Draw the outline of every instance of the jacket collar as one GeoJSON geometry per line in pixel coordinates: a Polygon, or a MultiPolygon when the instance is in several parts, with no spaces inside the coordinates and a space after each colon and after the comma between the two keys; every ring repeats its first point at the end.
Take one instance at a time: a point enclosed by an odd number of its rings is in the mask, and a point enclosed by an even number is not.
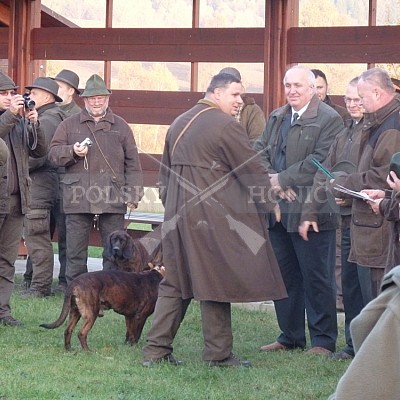
{"type": "Polygon", "coordinates": [[[370,113],[364,113],[364,120],[363,129],[369,129],[382,124],[385,119],[391,114],[395,111],[400,108],[400,95],[395,95],[395,97],[387,104],[381,108],[374,112],[370,113]]]}
{"type": "Polygon", "coordinates": [[[50,109],[57,108],[57,109],[59,108],[57,104],[54,102],[46,104],[45,104],[37,109],[38,115],[40,115],[44,113],[46,111],[50,109]]]}
{"type": "MultiPolygon", "coordinates": [[[[318,115],[318,111],[320,103],[321,102],[317,95],[315,94],[311,99],[309,104],[307,108],[302,115],[302,120],[316,118],[318,115]]],[[[286,105],[276,110],[276,115],[281,117],[282,119],[285,114],[291,114],[291,107],[288,103],[286,105]]],[[[300,123],[300,119],[295,122],[300,123]]]]}
{"type": "MultiPolygon", "coordinates": [[[[105,116],[98,122],[98,124],[102,122],[107,122],[111,124],[114,124],[115,120],[114,115],[110,108],[107,108],[105,116]]],[[[81,110],[80,117],[80,122],[83,123],[87,121],[94,121],[93,117],[89,115],[89,114],[85,108],[81,110]]]]}

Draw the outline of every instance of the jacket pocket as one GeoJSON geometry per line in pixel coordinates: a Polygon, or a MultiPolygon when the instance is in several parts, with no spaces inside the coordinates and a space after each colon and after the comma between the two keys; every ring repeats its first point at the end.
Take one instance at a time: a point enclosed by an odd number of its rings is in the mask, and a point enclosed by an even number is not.
{"type": "Polygon", "coordinates": [[[361,202],[356,200],[353,204],[352,220],[354,225],[357,226],[371,228],[379,228],[383,225],[384,217],[381,215],[377,215],[372,211],[368,205],[362,201],[361,202]]]}
{"type": "Polygon", "coordinates": [[[60,181],[62,189],[62,194],[63,204],[68,206],[77,207],[85,197],[87,189],[82,184],[80,176],[77,174],[65,174],[60,181]]]}
{"type": "Polygon", "coordinates": [[[49,210],[45,209],[34,209],[29,211],[25,216],[25,234],[30,235],[42,234],[49,231],[50,215],[49,210]]]}

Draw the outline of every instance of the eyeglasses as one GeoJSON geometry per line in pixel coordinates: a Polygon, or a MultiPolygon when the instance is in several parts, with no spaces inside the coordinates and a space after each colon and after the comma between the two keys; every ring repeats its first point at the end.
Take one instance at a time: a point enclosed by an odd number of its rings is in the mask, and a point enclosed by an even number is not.
{"type": "Polygon", "coordinates": [[[3,90],[1,91],[0,92],[0,96],[9,96],[7,95],[15,96],[16,94],[17,93],[13,90],[3,90]]]}
{"type": "Polygon", "coordinates": [[[362,102],[360,98],[353,99],[353,98],[344,97],[344,100],[345,104],[351,104],[352,101],[355,104],[353,105],[359,106],[361,103],[362,102]]]}

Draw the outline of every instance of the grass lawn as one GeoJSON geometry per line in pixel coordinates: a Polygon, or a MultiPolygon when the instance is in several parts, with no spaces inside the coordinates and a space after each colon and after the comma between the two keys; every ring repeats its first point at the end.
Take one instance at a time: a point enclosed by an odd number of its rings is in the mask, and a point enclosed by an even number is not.
{"type": "MultiPolygon", "coordinates": [[[[198,303],[192,302],[175,342],[175,355],[186,362],[181,368],[162,364],[148,369],[141,366],[142,355],[141,351],[151,318],[147,321],[142,338],[137,346],[131,347],[124,344],[125,330],[124,318],[110,310],[104,317],[98,319],[88,337],[88,343],[91,351],[87,353],[82,352],[75,331],[72,340],[72,352],[65,352],[63,345],[63,332],[66,325],[54,330],[46,330],[39,327],[39,323],[52,322],[58,317],[63,299],[61,295],[43,299],[24,299],[19,296],[17,288],[12,298],[13,316],[24,320],[24,327],[14,328],[0,326],[0,400],[50,399],[136,400],[200,400],[204,399],[215,400],[235,399],[244,400],[302,400],[325,399],[333,392],[339,378],[347,367],[348,362],[334,362],[320,356],[310,355],[300,351],[265,354],[258,351],[259,346],[275,340],[278,330],[274,312],[249,311],[233,306],[234,352],[242,358],[252,360],[253,368],[220,369],[207,367],[201,360],[202,340],[198,303]]],[[[339,347],[343,345],[343,334],[339,341],[339,347]]]]}

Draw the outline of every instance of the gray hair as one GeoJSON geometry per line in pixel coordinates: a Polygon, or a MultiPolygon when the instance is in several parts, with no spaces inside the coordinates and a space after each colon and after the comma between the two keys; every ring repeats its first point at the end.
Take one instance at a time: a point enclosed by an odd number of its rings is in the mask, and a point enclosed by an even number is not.
{"type": "Polygon", "coordinates": [[[285,85],[286,78],[286,74],[290,71],[295,70],[299,70],[304,72],[304,73],[307,77],[308,82],[311,87],[315,87],[315,81],[316,79],[314,73],[310,69],[300,65],[297,65],[292,67],[287,70],[283,79],[283,84],[285,85]]]}
{"type": "Polygon", "coordinates": [[[359,80],[363,80],[363,81],[379,87],[380,88],[389,93],[394,93],[395,89],[392,81],[387,71],[381,68],[372,68],[365,71],[360,75],[359,80]]]}

